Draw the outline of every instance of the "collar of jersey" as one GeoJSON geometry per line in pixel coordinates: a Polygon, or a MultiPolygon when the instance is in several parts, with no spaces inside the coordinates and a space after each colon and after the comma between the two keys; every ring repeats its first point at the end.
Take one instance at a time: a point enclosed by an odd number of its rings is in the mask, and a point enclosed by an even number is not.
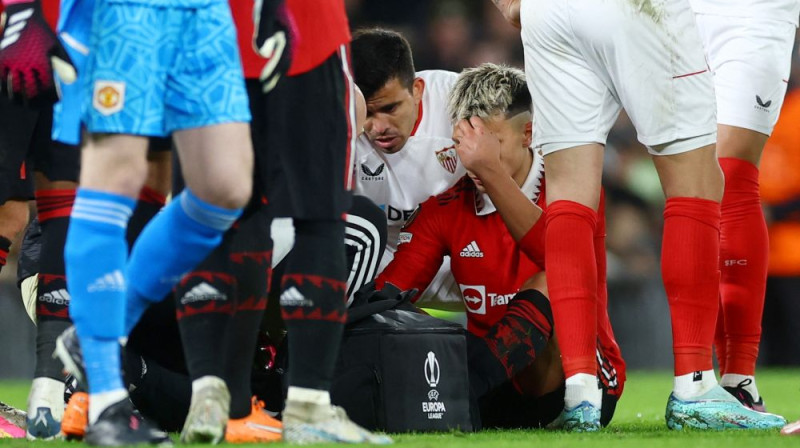
{"type": "MultiPolygon", "coordinates": [[[[531,168],[527,177],[520,188],[524,194],[534,202],[538,201],[538,196],[540,191],[544,170],[543,157],[534,150],[534,156],[532,162],[531,168]]],[[[475,213],[479,216],[484,216],[495,212],[496,208],[490,198],[488,194],[480,193],[475,189],[475,213]]]]}

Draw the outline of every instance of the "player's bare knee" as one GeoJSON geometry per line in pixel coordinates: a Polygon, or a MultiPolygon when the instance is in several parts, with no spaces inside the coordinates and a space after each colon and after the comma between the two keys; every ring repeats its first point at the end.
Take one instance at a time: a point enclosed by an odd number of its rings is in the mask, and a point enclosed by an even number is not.
{"type": "Polygon", "coordinates": [[[29,209],[27,201],[17,200],[9,200],[0,206],[0,236],[10,239],[13,239],[24,230],[28,223],[30,215],[29,209]]]}
{"type": "Polygon", "coordinates": [[[231,176],[216,181],[212,181],[195,186],[189,184],[189,187],[196,196],[202,200],[216,206],[228,209],[237,209],[245,207],[250,200],[252,193],[252,176],[246,176],[239,178],[231,176]]]}
{"type": "Polygon", "coordinates": [[[718,202],[722,200],[724,185],[724,177],[718,161],[714,144],[709,144],[701,147],[671,154],[658,153],[659,147],[651,148],[651,152],[666,197],[688,197],[706,199],[718,202]]]}
{"type": "Polygon", "coordinates": [[[83,150],[80,183],[83,188],[98,190],[133,198],[137,198],[146,178],[148,169],[146,159],[147,145],[147,138],[131,136],[120,135],[118,136],[93,136],[83,150]]]}

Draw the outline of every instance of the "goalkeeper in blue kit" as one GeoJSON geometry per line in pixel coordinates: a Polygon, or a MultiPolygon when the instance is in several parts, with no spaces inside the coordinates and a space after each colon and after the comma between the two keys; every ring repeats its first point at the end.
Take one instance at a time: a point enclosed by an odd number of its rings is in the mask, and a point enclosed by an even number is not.
{"type": "MultiPolygon", "coordinates": [[[[65,249],[67,282],[72,296],[70,315],[76,325],[59,339],[56,350],[68,369],[85,378],[90,392],[89,426],[85,441],[102,446],[168,442],[165,434],[136,419],[121,378],[119,340],[127,335],[150,304],[165,297],[180,277],[202,260],[221,240],[222,235],[240,215],[251,194],[253,157],[249,133],[250,116],[234,30],[227,0],[75,0],[62,2],[61,36],[78,63],[80,77],[76,82],[70,59],[52,33],[38,26],[40,10],[32,1],[29,17],[19,16],[5,29],[0,46],[0,75],[19,73],[23,76],[5,76],[3,93],[31,104],[53,98],[52,70],[76,91],[74,96],[65,95],[61,119],[79,110],[89,135],[84,142],[80,183],[73,210],[65,249]],[[147,137],[173,135],[187,187],[147,226],[129,255],[124,232],[146,175],[147,137]]],[[[213,393],[218,384],[208,384],[193,394],[213,393]]]]}

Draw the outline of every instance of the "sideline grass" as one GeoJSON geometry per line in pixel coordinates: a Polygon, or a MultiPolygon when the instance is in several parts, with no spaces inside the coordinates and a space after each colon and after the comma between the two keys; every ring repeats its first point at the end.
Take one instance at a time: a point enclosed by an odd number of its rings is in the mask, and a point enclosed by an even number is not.
{"type": "MultiPolygon", "coordinates": [[[[671,388],[671,376],[669,372],[650,372],[638,371],[630,373],[622,400],[619,404],[611,426],[598,434],[584,435],[543,431],[487,431],[475,434],[452,433],[442,434],[404,434],[395,436],[396,446],[415,448],[452,448],[467,447],[516,448],[544,447],[549,448],[575,447],[608,448],[617,447],[630,448],[702,448],[721,447],[725,448],[752,447],[763,448],[800,447],[800,437],[783,437],[774,432],[729,431],[725,432],[671,431],[666,428],[663,415],[667,397],[671,388]]],[[[759,391],[765,396],[769,411],[784,415],[791,421],[800,417],[800,370],[763,370],[758,373],[759,391]]],[[[22,381],[1,381],[0,386],[0,400],[24,409],[29,384],[22,381]]],[[[29,442],[22,440],[0,439],[0,448],[34,447],[39,448],[74,448],[81,445],[70,442],[29,442]]]]}

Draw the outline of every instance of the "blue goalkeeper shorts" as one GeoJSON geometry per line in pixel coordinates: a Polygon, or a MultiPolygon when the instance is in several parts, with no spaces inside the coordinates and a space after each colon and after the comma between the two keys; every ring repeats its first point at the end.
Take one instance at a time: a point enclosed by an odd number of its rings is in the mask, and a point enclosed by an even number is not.
{"type": "Polygon", "coordinates": [[[81,117],[86,95],[86,67],[90,52],[89,45],[93,11],[95,4],[95,0],[62,0],[57,29],[58,34],[78,73],[78,80],[70,84],[63,83],[57,75],[56,79],[61,93],[59,102],[55,103],[54,110],[52,132],[52,140],[71,145],[79,145],[81,138],[81,117]]]}
{"type": "Polygon", "coordinates": [[[90,96],[84,106],[84,120],[90,132],[128,134],[146,136],[166,136],[177,130],[225,123],[250,121],[249,107],[238,50],[236,32],[227,0],[209,0],[199,7],[173,6],[166,7],[126,0],[97,0],[93,19],[87,79],[90,96]]]}

